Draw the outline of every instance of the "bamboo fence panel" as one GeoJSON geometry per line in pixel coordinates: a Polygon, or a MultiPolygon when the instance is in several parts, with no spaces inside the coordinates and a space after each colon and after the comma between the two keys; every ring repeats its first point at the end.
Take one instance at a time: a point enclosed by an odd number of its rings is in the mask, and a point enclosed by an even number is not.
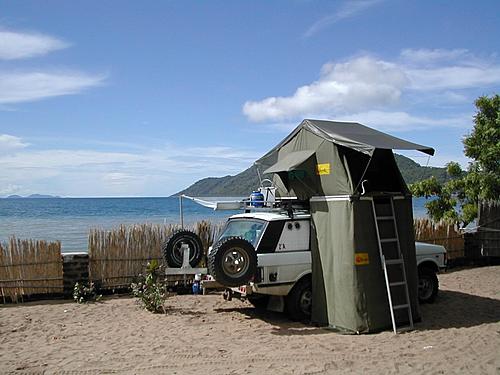
{"type": "Polygon", "coordinates": [[[415,219],[414,221],[415,239],[418,241],[442,245],[446,248],[448,259],[452,259],[463,258],[465,245],[464,237],[457,225],[448,223],[443,221],[435,223],[428,219],[423,218],[421,219],[415,219]]]}
{"type": "MultiPolygon", "coordinates": [[[[154,259],[158,260],[161,266],[165,264],[162,254],[162,245],[174,230],[181,229],[176,225],[141,224],[143,225],[123,226],[108,231],[100,229],[91,229],[89,233],[88,245],[89,261],[89,279],[99,287],[105,289],[119,289],[129,287],[130,283],[134,282],[140,274],[144,273],[147,262],[154,259]]],[[[202,221],[189,228],[198,234],[202,241],[205,253],[207,249],[213,242],[222,226],[202,221]]]]}
{"type": "Polygon", "coordinates": [[[63,293],[63,260],[61,254],[61,245],[60,241],[52,242],[29,240],[22,240],[11,237],[6,245],[0,244],[0,294],[4,303],[8,300],[15,302],[22,301],[24,296],[47,294],[56,294],[63,293]]]}

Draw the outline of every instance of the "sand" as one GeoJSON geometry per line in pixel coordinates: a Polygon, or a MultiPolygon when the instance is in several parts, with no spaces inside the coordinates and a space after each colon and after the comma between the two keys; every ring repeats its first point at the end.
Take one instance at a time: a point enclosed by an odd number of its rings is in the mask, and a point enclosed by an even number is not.
{"type": "Polygon", "coordinates": [[[439,275],[441,290],[435,304],[421,306],[423,321],[417,324],[414,331],[397,335],[387,332],[365,335],[346,335],[289,321],[282,314],[257,311],[246,302],[235,300],[226,303],[220,295],[194,296],[174,296],[167,301],[168,315],[156,315],[140,309],[133,298],[125,297],[106,298],[100,303],[81,305],[68,301],[45,301],[0,307],[0,373],[47,373],[96,374],[100,373],[153,374],[319,374],[346,373],[479,373],[500,374],[500,266],[459,270],[439,275]]]}

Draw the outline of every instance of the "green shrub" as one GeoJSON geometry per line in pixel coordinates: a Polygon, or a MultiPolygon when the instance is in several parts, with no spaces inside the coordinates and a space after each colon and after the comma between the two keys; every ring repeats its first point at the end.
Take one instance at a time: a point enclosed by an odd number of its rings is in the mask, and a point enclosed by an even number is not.
{"type": "Polygon", "coordinates": [[[153,260],[148,263],[146,269],[146,275],[139,276],[142,280],[137,283],[132,283],[131,287],[133,295],[138,298],[142,307],[149,311],[156,313],[165,313],[166,311],[164,305],[165,300],[168,294],[166,286],[164,282],[159,281],[160,266],[157,260],[153,260]]]}
{"type": "Polygon", "coordinates": [[[88,283],[88,284],[76,282],[74,286],[73,291],[73,299],[78,303],[91,302],[95,302],[101,299],[102,295],[97,293],[95,285],[93,282],[88,283]]]}

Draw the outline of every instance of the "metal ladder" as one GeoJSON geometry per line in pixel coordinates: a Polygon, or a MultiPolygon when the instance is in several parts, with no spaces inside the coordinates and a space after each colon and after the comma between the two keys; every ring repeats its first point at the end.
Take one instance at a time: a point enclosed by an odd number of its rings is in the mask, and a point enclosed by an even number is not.
{"type": "Polygon", "coordinates": [[[399,328],[399,331],[413,329],[413,320],[410,301],[404,259],[401,250],[396,221],[393,199],[392,197],[374,197],[372,203],[376,231],[381,261],[384,273],[393,330],[395,334],[399,332],[395,318],[395,310],[406,310],[408,315],[409,325],[399,328]],[[404,292],[405,298],[404,302],[398,305],[393,305],[393,291],[404,286],[404,292]],[[397,280],[390,280],[388,269],[392,269],[400,267],[402,279],[397,280]],[[388,222],[392,223],[392,229],[389,234],[385,233],[381,233],[381,226],[388,222]]]}

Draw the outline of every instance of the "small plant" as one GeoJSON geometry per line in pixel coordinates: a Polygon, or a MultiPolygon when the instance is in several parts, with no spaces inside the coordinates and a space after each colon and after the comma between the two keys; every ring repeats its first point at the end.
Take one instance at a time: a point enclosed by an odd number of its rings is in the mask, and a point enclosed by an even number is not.
{"type": "Polygon", "coordinates": [[[93,282],[88,283],[88,284],[76,282],[74,286],[73,291],[73,297],[76,303],[80,303],[91,302],[95,302],[99,301],[102,297],[102,295],[97,293],[95,285],[93,282]]]}
{"type": "Polygon", "coordinates": [[[147,310],[156,313],[166,313],[164,303],[168,293],[165,283],[158,281],[159,276],[160,266],[157,260],[153,260],[148,263],[146,269],[146,276],[141,275],[142,280],[137,283],[131,283],[132,294],[139,299],[141,305],[147,310]]]}

